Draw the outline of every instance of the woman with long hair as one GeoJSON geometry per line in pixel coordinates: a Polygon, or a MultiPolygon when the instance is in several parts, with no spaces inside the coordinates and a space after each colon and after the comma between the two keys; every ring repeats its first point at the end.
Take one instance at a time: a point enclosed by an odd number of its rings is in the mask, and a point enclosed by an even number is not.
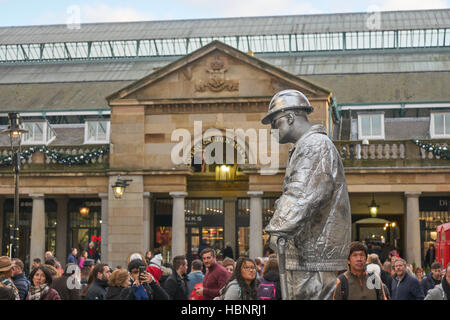
{"type": "Polygon", "coordinates": [[[227,284],[223,289],[223,300],[256,300],[258,299],[256,275],[257,271],[256,264],[251,258],[241,257],[237,260],[236,265],[233,275],[232,275],[227,284]]]}
{"type": "Polygon", "coordinates": [[[30,286],[29,293],[26,299],[29,300],[61,300],[59,293],[55,289],[51,288],[52,280],[52,274],[47,268],[43,266],[39,266],[31,272],[30,277],[32,281],[30,286]]]}
{"type": "Polygon", "coordinates": [[[83,269],[85,260],[88,259],[88,252],[87,250],[83,250],[81,253],[80,257],[79,268],[82,269],[83,269]]]}

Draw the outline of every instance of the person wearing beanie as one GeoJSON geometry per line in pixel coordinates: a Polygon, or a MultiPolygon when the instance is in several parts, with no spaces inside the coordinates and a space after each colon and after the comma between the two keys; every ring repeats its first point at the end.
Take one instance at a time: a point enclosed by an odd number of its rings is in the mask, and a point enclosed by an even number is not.
{"type": "Polygon", "coordinates": [[[155,281],[159,284],[161,283],[159,281],[163,272],[162,262],[163,260],[161,253],[157,254],[151,258],[150,263],[146,270],[148,272],[152,275],[155,281]]]}

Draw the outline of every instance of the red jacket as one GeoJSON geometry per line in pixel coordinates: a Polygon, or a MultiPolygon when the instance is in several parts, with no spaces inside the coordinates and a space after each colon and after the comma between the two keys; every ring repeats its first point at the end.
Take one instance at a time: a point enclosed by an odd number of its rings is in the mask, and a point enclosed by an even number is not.
{"type": "Polygon", "coordinates": [[[229,278],[230,274],[223,266],[216,263],[212,267],[208,269],[203,281],[203,295],[206,300],[211,300],[218,296],[220,291],[226,284],[229,278]]]}

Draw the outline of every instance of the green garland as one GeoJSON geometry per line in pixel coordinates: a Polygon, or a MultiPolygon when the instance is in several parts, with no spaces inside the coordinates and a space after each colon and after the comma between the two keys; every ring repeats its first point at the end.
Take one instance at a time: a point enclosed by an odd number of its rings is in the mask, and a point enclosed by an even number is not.
{"type": "Polygon", "coordinates": [[[433,152],[434,155],[440,157],[440,159],[445,159],[450,160],[450,151],[448,147],[446,146],[443,147],[439,145],[435,145],[430,143],[422,142],[416,139],[417,140],[413,140],[414,143],[422,149],[427,150],[425,151],[433,152]]]}
{"type": "MultiPolygon", "coordinates": [[[[73,165],[86,165],[92,163],[92,161],[97,159],[105,154],[109,152],[109,147],[104,147],[95,151],[88,152],[81,154],[73,155],[64,153],[60,153],[48,148],[44,146],[39,147],[31,147],[26,150],[22,151],[20,157],[21,161],[26,160],[33,154],[37,151],[43,152],[46,156],[55,161],[59,164],[68,165],[69,167],[73,165]]],[[[7,166],[11,165],[12,161],[12,155],[8,155],[4,156],[0,156],[0,166],[7,166]]]]}

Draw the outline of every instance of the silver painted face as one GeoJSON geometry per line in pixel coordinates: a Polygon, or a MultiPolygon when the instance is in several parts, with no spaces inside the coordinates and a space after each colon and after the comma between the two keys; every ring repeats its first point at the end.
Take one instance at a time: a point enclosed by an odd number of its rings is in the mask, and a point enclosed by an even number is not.
{"type": "Polygon", "coordinates": [[[288,135],[291,129],[290,125],[289,124],[289,118],[290,114],[288,113],[281,112],[280,115],[275,116],[272,120],[271,123],[271,129],[277,129],[279,133],[278,138],[280,144],[284,144],[289,142],[287,138],[288,135]]]}

